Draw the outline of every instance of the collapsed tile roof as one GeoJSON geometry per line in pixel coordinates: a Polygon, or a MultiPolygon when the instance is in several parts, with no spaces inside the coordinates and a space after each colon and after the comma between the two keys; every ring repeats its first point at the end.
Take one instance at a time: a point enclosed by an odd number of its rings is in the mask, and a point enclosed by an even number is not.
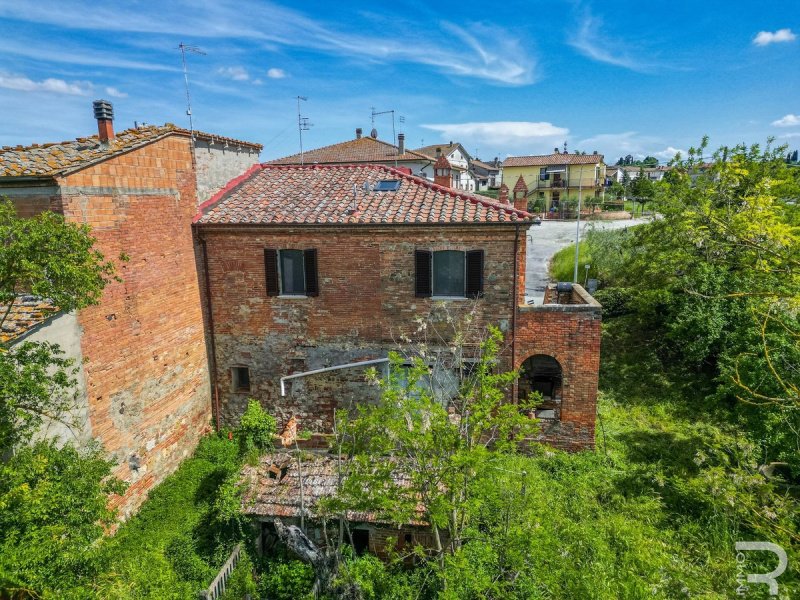
{"type": "Polygon", "coordinates": [[[499,223],[514,223],[529,219],[533,216],[508,204],[500,204],[488,198],[437,185],[429,181],[384,165],[346,165],[282,166],[264,164],[256,165],[201,206],[194,222],[203,225],[345,224],[349,225],[499,223]],[[396,182],[396,188],[381,192],[375,187],[382,181],[396,182]]]}
{"type": "Polygon", "coordinates": [[[555,153],[547,155],[512,156],[505,159],[502,164],[503,167],[542,166],[555,165],[569,165],[596,164],[602,162],[604,157],[602,154],[581,154],[559,153],[555,153]]]}
{"type": "MultiPolygon", "coordinates": [[[[0,177],[54,177],[76,171],[96,163],[156,141],[172,133],[189,136],[189,131],[168,123],[160,126],[148,125],[121,131],[108,143],[101,143],[97,135],[57,143],[35,144],[28,146],[5,146],[0,149],[0,177]]],[[[195,131],[194,136],[199,139],[249,147],[261,151],[262,145],[195,131]]]]}
{"type": "Polygon", "coordinates": [[[367,136],[307,151],[302,154],[298,154],[266,162],[267,164],[278,165],[344,164],[367,163],[384,163],[397,161],[428,161],[432,162],[434,158],[416,151],[406,150],[403,154],[399,154],[399,148],[393,144],[367,136]]]}
{"type": "MultiPolygon", "coordinates": [[[[37,326],[59,311],[49,301],[30,295],[19,295],[12,305],[0,328],[0,343],[12,342],[37,326]]],[[[0,320],[6,313],[8,306],[0,304],[0,320]]]]}
{"type": "MultiPolygon", "coordinates": [[[[320,499],[336,497],[338,477],[336,456],[305,453],[299,463],[297,454],[285,451],[264,455],[256,466],[247,465],[242,470],[240,481],[243,485],[242,509],[245,514],[263,517],[298,518],[303,513],[307,518],[315,519],[320,517],[317,506],[320,499]],[[300,481],[302,475],[302,506],[300,481]]],[[[347,511],[346,519],[354,522],[389,523],[374,512],[347,511]]],[[[395,485],[406,487],[410,484],[408,476],[397,471],[393,476],[395,485]]],[[[409,523],[417,525],[425,524],[420,518],[409,523]]]]}

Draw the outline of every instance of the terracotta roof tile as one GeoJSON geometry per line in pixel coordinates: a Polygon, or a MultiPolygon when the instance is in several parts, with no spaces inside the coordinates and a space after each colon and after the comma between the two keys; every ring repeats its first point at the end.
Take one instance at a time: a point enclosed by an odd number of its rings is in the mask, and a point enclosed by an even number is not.
{"type": "Polygon", "coordinates": [[[504,160],[502,164],[503,167],[538,166],[559,165],[594,164],[603,162],[603,155],[583,154],[556,153],[548,155],[516,156],[509,157],[504,160]]]}
{"type": "MultiPolygon", "coordinates": [[[[302,164],[308,165],[315,164],[346,164],[369,163],[389,163],[395,161],[434,161],[433,157],[414,151],[407,150],[402,154],[398,154],[399,148],[387,142],[367,136],[303,152],[302,164]]],[[[301,154],[286,157],[270,161],[266,164],[279,165],[301,165],[301,154]]]]}
{"type": "MultiPolygon", "coordinates": [[[[50,302],[31,295],[20,295],[13,304],[0,329],[0,343],[6,343],[15,340],[43,322],[58,311],[50,302]]],[[[8,305],[0,305],[0,315],[5,315],[8,305]]]]}
{"type": "Polygon", "coordinates": [[[346,165],[281,166],[264,164],[257,165],[235,180],[201,206],[195,222],[203,225],[220,224],[357,224],[450,223],[512,223],[532,218],[529,213],[468,193],[434,184],[425,179],[409,175],[391,167],[380,165],[346,165]],[[399,184],[395,191],[374,191],[376,183],[395,179],[399,184]],[[354,189],[356,199],[354,212],[354,189]]]}
{"type": "MultiPolygon", "coordinates": [[[[328,455],[305,455],[299,467],[296,455],[288,452],[276,452],[262,457],[256,466],[245,466],[242,471],[241,479],[244,489],[242,497],[242,510],[246,514],[270,517],[299,517],[302,508],[306,517],[314,519],[320,516],[316,509],[319,500],[336,496],[338,478],[336,457],[328,455]],[[302,472],[303,504],[301,507],[300,478],[302,472]]],[[[348,511],[347,518],[351,521],[381,523],[388,523],[375,513],[348,511]]],[[[396,485],[406,487],[410,484],[408,476],[398,472],[392,476],[396,485]]],[[[421,519],[422,507],[417,508],[420,518],[409,522],[416,525],[424,524],[421,519]]]]}
{"type": "MultiPolygon", "coordinates": [[[[98,136],[82,137],[58,143],[34,144],[29,146],[3,147],[0,151],[0,177],[51,177],[77,170],[119,154],[153,142],[172,133],[188,136],[190,132],[171,124],[158,126],[146,126],[124,130],[116,134],[115,138],[106,144],[100,143],[98,136]]],[[[252,147],[261,150],[260,145],[206,133],[194,131],[195,135],[198,139],[211,140],[252,147]]]]}

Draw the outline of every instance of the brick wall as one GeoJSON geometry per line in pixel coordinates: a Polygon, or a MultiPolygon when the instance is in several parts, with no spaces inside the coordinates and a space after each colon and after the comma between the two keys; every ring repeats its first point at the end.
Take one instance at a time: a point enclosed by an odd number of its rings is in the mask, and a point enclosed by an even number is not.
{"type": "Polygon", "coordinates": [[[64,215],[71,221],[90,224],[98,247],[108,259],[115,259],[122,282],[112,282],[105,288],[100,304],[79,312],[92,433],[120,463],[115,473],[132,484],[124,497],[114,499],[125,517],[143,501],[147,491],[176,469],[182,459],[192,452],[210,416],[208,373],[197,273],[194,260],[191,221],[196,209],[195,185],[188,137],[173,135],[70,175],[59,180],[64,215]],[[127,263],[118,260],[121,252],[131,257],[127,263]]]}
{"type": "MultiPolygon", "coordinates": [[[[515,231],[513,226],[342,228],[218,228],[202,226],[197,229],[207,246],[223,422],[236,424],[249,396],[257,397],[282,425],[292,415],[298,416],[301,429],[328,431],[335,408],[378,399],[378,388],[365,386],[363,368],[316,375],[287,382],[287,397],[280,398],[279,377],[292,373],[385,356],[388,349],[396,349],[401,334],[415,331],[417,316],[438,318],[433,299],[414,297],[414,249],[481,249],[485,250],[484,297],[478,301],[478,327],[492,323],[510,331],[512,316],[513,264],[515,231]],[[264,249],[318,249],[319,296],[311,298],[267,297],[265,288],[264,249]],[[230,368],[234,366],[250,367],[252,388],[250,394],[231,392],[230,368]]],[[[474,300],[445,301],[455,318],[471,310],[474,300]]],[[[525,234],[519,233],[520,255],[524,257],[525,234]]],[[[439,322],[442,331],[449,330],[445,322],[439,322]]]]}
{"type": "Polygon", "coordinates": [[[566,450],[578,450],[594,447],[594,442],[601,331],[601,307],[579,286],[575,284],[571,298],[574,303],[557,305],[541,305],[520,307],[516,332],[516,367],[520,368],[527,358],[539,354],[550,356],[556,359],[562,368],[560,419],[553,421],[541,420],[541,440],[566,450]]]}

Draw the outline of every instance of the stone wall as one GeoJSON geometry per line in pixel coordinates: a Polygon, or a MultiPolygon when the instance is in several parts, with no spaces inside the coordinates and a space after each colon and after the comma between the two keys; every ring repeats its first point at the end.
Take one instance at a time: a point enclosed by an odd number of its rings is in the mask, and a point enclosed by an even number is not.
{"type": "Polygon", "coordinates": [[[259,151],[252,146],[236,145],[231,142],[199,138],[195,142],[195,150],[197,189],[197,199],[198,205],[210,198],[230,181],[245,172],[253,165],[259,161],[259,151]]]}
{"type": "Polygon", "coordinates": [[[86,381],[81,348],[81,340],[82,332],[75,313],[60,313],[53,316],[15,340],[13,346],[26,342],[46,342],[58,344],[63,353],[62,358],[73,360],[77,370],[75,374],[77,402],[73,409],[64,419],[68,424],[60,421],[45,419],[44,424],[36,435],[36,439],[54,439],[57,443],[74,442],[81,444],[92,438],[91,424],[88,418],[89,411],[86,393],[86,381]]]}
{"type": "MultiPolygon", "coordinates": [[[[328,431],[335,408],[378,399],[379,389],[365,385],[363,369],[351,369],[305,377],[287,383],[287,397],[280,397],[279,377],[293,373],[386,356],[389,350],[397,348],[403,333],[417,340],[425,336],[433,347],[437,344],[434,327],[446,335],[451,329],[446,320],[448,313],[457,319],[477,305],[476,328],[492,324],[510,332],[514,299],[513,271],[515,226],[436,226],[382,227],[232,228],[197,227],[207,246],[222,416],[225,424],[236,424],[249,396],[257,397],[282,425],[292,415],[299,417],[301,429],[328,431]],[[443,302],[414,296],[414,249],[485,250],[484,297],[479,300],[450,300],[443,302]],[[267,297],[265,286],[264,249],[318,249],[319,293],[317,297],[267,297]],[[231,367],[244,366],[250,369],[251,392],[232,392],[231,367]],[[416,334],[418,316],[430,320],[428,331],[416,334]]],[[[525,234],[519,233],[519,256],[524,256],[525,234]]]]}

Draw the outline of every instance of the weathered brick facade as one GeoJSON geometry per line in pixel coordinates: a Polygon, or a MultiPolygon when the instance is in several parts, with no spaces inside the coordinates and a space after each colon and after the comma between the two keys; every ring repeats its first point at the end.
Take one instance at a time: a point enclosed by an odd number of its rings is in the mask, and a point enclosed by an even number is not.
{"type": "MultiPolygon", "coordinates": [[[[292,373],[385,356],[388,350],[397,348],[401,334],[415,331],[417,317],[430,317],[439,300],[414,296],[414,249],[485,250],[484,297],[476,301],[467,299],[445,301],[450,312],[456,316],[470,310],[477,301],[479,323],[497,325],[509,332],[512,320],[515,225],[461,226],[244,228],[204,226],[197,228],[207,248],[222,416],[225,423],[236,424],[249,396],[257,397],[282,424],[293,415],[298,416],[303,428],[323,432],[329,430],[334,409],[378,398],[378,389],[364,385],[364,369],[347,370],[295,380],[288,384],[287,397],[280,398],[279,377],[292,373]],[[291,249],[318,249],[319,293],[317,297],[268,297],[265,293],[264,248],[291,249]],[[231,370],[235,366],[247,366],[251,373],[251,391],[243,394],[232,391],[231,370]]],[[[520,256],[524,256],[524,230],[518,238],[520,256]]]]}
{"type": "Polygon", "coordinates": [[[351,369],[311,376],[287,382],[287,396],[280,397],[279,379],[283,375],[385,356],[387,351],[396,348],[401,334],[415,331],[417,317],[436,319],[438,300],[414,297],[414,249],[484,249],[484,296],[478,300],[444,300],[454,317],[471,309],[476,302],[479,324],[497,324],[505,333],[504,368],[519,367],[531,356],[542,354],[555,358],[563,369],[558,419],[542,419],[542,440],[570,451],[593,447],[600,337],[600,306],[577,285],[565,303],[523,307],[525,280],[525,230],[514,225],[476,224],[467,226],[273,227],[199,226],[197,230],[206,245],[210,296],[212,301],[221,417],[224,423],[236,424],[249,397],[257,397],[282,425],[292,416],[298,417],[302,428],[317,432],[329,432],[334,409],[377,400],[379,391],[364,384],[364,369],[351,369]],[[318,249],[319,295],[315,297],[268,297],[266,291],[264,249],[318,249]],[[239,393],[232,389],[231,368],[240,366],[249,368],[251,391],[239,393]],[[516,298],[513,291],[515,238],[517,249],[516,298]]]}
{"type": "Polygon", "coordinates": [[[114,473],[131,484],[124,497],[113,499],[126,517],[146,498],[146,492],[174,470],[193,449],[209,422],[211,405],[206,350],[191,225],[197,204],[189,135],[175,133],[37,186],[17,180],[5,181],[0,191],[11,196],[20,214],[29,216],[48,208],[63,213],[68,221],[90,224],[97,248],[116,264],[122,281],[108,284],[98,305],[82,310],[78,315],[91,432],[120,464],[114,473]],[[118,259],[123,253],[131,258],[126,262],[118,259]]]}

